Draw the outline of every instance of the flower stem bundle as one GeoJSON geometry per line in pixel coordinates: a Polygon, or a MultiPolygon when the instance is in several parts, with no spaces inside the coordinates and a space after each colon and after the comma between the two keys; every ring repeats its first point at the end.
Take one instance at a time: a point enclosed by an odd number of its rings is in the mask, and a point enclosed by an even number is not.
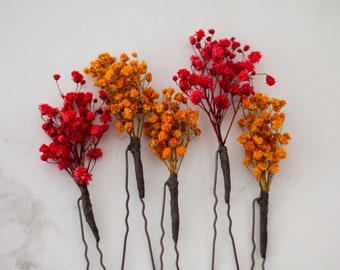
{"type": "Polygon", "coordinates": [[[285,106],[286,101],[268,97],[257,92],[253,97],[244,97],[242,101],[243,118],[238,121],[239,126],[244,130],[244,133],[238,137],[238,141],[243,145],[245,156],[243,163],[256,179],[260,189],[260,196],[255,201],[260,205],[260,240],[261,258],[266,259],[267,241],[268,235],[267,231],[268,213],[269,193],[273,178],[280,168],[279,163],[281,159],[285,159],[287,155],[283,147],[288,144],[291,139],[290,135],[286,132],[282,132],[283,123],[285,119],[285,114],[280,111],[285,106]]]}
{"type": "MultiPolygon", "coordinates": [[[[80,189],[81,195],[82,206],[85,218],[97,242],[97,248],[101,255],[101,264],[102,262],[102,254],[98,246],[100,238],[98,229],[95,222],[89,191],[87,186],[93,178],[91,172],[95,165],[98,158],[102,157],[103,154],[98,145],[104,133],[108,130],[111,117],[109,113],[101,108],[103,103],[96,109],[97,99],[93,99],[93,95],[89,92],[84,93],[80,91],[85,82],[83,75],[76,71],[71,72],[73,81],[76,83],[76,91],[62,94],[58,82],[60,75],[54,75],[60,93],[63,100],[63,107],[59,109],[46,104],[41,104],[39,108],[44,123],[42,127],[45,132],[53,141],[48,145],[42,144],[40,148],[41,156],[42,160],[52,164],[56,164],[60,170],[65,170],[70,176],[80,189]]],[[[101,266],[105,269],[104,265],[101,266]]]]}

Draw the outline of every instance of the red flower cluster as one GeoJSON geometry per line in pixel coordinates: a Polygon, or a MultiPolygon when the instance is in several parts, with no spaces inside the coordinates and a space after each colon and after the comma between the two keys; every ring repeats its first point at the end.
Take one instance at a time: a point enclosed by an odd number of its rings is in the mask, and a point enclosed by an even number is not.
{"type": "MultiPolygon", "coordinates": [[[[191,65],[191,72],[187,69],[180,69],[177,74],[173,79],[183,92],[188,96],[192,103],[201,107],[208,115],[219,141],[220,145],[224,145],[227,135],[224,139],[221,134],[220,126],[229,108],[232,107],[234,116],[241,105],[241,97],[254,94],[253,85],[253,78],[255,74],[255,64],[259,62],[261,58],[261,53],[257,51],[249,52],[250,46],[246,45],[242,47],[240,43],[235,38],[215,40],[213,39],[214,29],[210,29],[207,36],[203,30],[198,30],[189,40],[195,53],[190,57],[191,65]]],[[[267,85],[274,85],[275,79],[267,74],[266,79],[267,85]]],[[[234,117],[232,117],[231,126],[234,117]]]]}
{"type": "MultiPolygon", "coordinates": [[[[99,106],[96,110],[94,105],[99,101],[93,98],[92,93],[88,92],[84,93],[80,91],[82,86],[85,82],[83,75],[76,71],[71,72],[72,79],[77,85],[76,91],[67,93],[61,96],[63,100],[63,107],[60,109],[52,107],[47,104],[41,104],[39,107],[43,121],[42,127],[46,134],[53,140],[49,145],[42,144],[39,150],[42,154],[41,159],[53,164],[57,164],[60,170],[66,170],[67,172],[78,185],[88,184],[92,177],[91,172],[95,164],[96,159],[102,156],[102,152],[98,145],[100,140],[109,127],[108,123],[111,119],[110,113],[99,106]],[[99,123],[94,123],[99,116],[99,123]]],[[[56,73],[53,77],[57,82],[60,78],[60,75],[56,73]]],[[[103,94],[99,96],[103,100],[103,94]]]]}

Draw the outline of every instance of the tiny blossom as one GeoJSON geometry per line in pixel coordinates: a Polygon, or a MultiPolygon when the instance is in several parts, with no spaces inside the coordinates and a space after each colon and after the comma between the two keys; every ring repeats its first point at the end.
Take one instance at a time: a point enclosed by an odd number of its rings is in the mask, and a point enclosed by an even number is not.
{"type": "Polygon", "coordinates": [[[98,159],[98,158],[103,156],[102,150],[99,148],[92,148],[94,149],[90,149],[87,154],[88,157],[94,159],[98,159]]]}
{"type": "Polygon", "coordinates": [[[216,97],[215,97],[213,101],[215,105],[218,110],[227,110],[229,106],[229,100],[227,96],[225,95],[227,94],[222,93],[222,94],[216,97]]]}
{"type": "Polygon", "coordinates": [[[251,52],[248,56],[248,59],[253,63],[258,63],[260,60],[262,56],[260,52],[256,51],[251,52]]]}
{"type": "Polygon", "coordinates": [[[238,75],[238,79],[240,82],[248,80],[249,75],[248,77],[249,72],[246,68],[245,70],[242,70],[238,75]]]}
{"type": "Polygon", "coordinates": [[[89,172],[88,174],[87,168],[86,168],[83,166],[78,166],[74,171],[74,178],[78,181],[80,185],[84,185],[85,183],[87,186],[92,179],[92,176],[89,172]]]}
{"type": "Polygon", "coordinates": [[[195,90],[193,91],[192,91],[189,98],[191,102],[195,105],[197,105],[202,101],[200,100],[204,99],[204,93],[200,90],[195,90]]]}
{"type": "Polygon", "coordinates": [[[71,73],[72,79],[75,83],[81,83],[83,80],[83,76],[80,72],[76,71],[74,71],[71,73]]]}
{"type": "Polygon", "coordinates": [[[54,74],[53,77],[57,82],[59,80],[61,76],[58,74],[54,74]]]}
{"type": "Polygon", "coordinates": [[[39,107],[39,109],[41,113],[41,115],[51,116],[55,116],[58,114],[59,110],[56,108],[54,108],[47,104],[41,104],[39,107]]]}
{"type": "Polygon", "coordinates": [[[274,85],[275,83],[275,78],[269,75],[266,75],[266,83],[270,86],[274,85]]]}

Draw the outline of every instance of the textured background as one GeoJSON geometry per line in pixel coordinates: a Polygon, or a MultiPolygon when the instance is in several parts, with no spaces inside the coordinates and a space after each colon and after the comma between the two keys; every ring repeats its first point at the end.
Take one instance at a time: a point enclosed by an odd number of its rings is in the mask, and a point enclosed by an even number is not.
{"type": "MultiPolygon", "coordinates": [[[[164,87],[175,86],[171,79],[178,69],[189,65],[188,59],[191,53],[188,37],[200,28],[215,28],[218,38],[236,36],[240,42],[262,52],[263,58],[256,70],[271,73],[278,83],[270,89],[259,79],[256,84],[256,90],[287,100],[285,128],[294,139],[287,149],[289,157],[281,163],[282,170],[276,175],[270,194],[268,258],[266,263],[267,269],[283,270],[290,269],[339,269],[340,186],[339,157],[340,150],[339,91],[340,50],[339,19],[340,2],[333,0],[237,1],[233,0],[113,1],[72,1],[14,0],[0,2],[0,89],[1,93],[0,158],[0,269],[9,270],[21,269],[30,270],[85,269],[76,203],[80,192],[66,174],[39,160],[39,145],[50,141],[40,128],[41,122],[38,107],[40,103],[60,104],[60,99],[51,74],[59,73],[63,76],[60,82],[64,90],[73,90],[73,83],[67,79],[73,69],[81,70],[101,52],[109,51],[112,55],[137,51],[140,59],[145,59],[153,76],[153,87],[159,91],[164,87]]],[[[204,134],[191,143],[179,175],[181,227],[179,245],[181,270],[205,270],[210,268],[213,213],[212,183],[214,156],[218,144],[203,113],[199,121],[204,134]]],[[[124,150],[129,141],[127,136],[119,136],[116,130],[112,129],[103,141],[104,158],[97,163],[90,189],[97,223],[102,237],[101,245],[107,269],[120,269],[121,256],[124,232],[124,150]]],[[[232,213],[234,220],[234,231],[241,269],[250,268],[251,241],[250,237],[251,201],[258,193],[258,186],[242,165],[242,147],[235,141],[240,132],[235,124],[228,142],[232,173],[232,213]]],[[[151,154],[143,139],[143,158],[145,171],[147,212],[157,267],[159,253],[161,188],[168,175],[167,169],[151,154]]],[[[126,269],[151,269],[140,213],[141,207],[135,187],[135,181],[131,181],[130,221],[131,225],[127,253],[126,269]]],[[[227,229],[226,209],[223,200],[223,185],[218,181],[219,211],[216,269],[235,269],[227,229]]],[[[165,269],[174,269],[174,254],[171,243],[169,214],[167,208],[165,269]]],[[[86,229],[93,269],[99,269],[98,257],[90,231],[86,229]]],[[[86,90],[93,89],[89,83],[86,90]]]]}

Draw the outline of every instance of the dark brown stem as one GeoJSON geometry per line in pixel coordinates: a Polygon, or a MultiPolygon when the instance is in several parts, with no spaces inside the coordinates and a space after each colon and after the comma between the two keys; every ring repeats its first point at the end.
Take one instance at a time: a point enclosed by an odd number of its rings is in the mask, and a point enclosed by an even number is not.
{"type": "Polygon", "coordinates": [[[266,258],[267,242],[268,234],[267,230],[268,216],[268,210],[269,196],[268,192],[263,191],[261,190],[260,196],[257,200],[258,205],[259,203],[260,209],[260,250],[261,256],[264,260],[266,258]]]}
{"type": "Polygon", "coordinates": [[[84,232],[84,228],[82,218],[80,202],[81,201],[81,197],[80,197],[77,202],[78,209],[80,222],[81,230],[82,241],[83,241],[85,247],[84,256],[87,264],[86,266],[86,270],[88,270],[90,265],[90,261],[89,261],[87,253],[88,253],[88,246],[85,237],[84,232]]]}
{"type": "Polygon", "coordinates": [[[178,239],[179,229],[179,216],[178,195],[178,180],[177,174],[173,173],[171,173],[169,178],[166,182],[167,187],[168,186],[170,194],[170,204],[171,210],[172,230],[172,236],[175,243],[177,243],[178,239]]]}
{"type": "Polygon", "coordinates": [[[136,137],[130,135],[130,143],[127,148],[131,153],[133,157],[134,161],[136,178],[137,182],[137,186],[140,198],[144,198],[145,196],[144,178],[143,167],[141,156],[141,150],[140,138],[136,137]]]}
{"type": "Polygon", "coordinates": [[[252,203],[252,233],[251,235],[253,247],[251,255],[252,264],[250,269],[253,270],[255,266],[255,252],[256,248],[255,235],[255,205],[259,197],[257,198],[255,198],[252,203]]]}
{"type": "Polygon", "coordinates": [[[229,230],[228,230],[232,244],[234,257],[237,270],[239,270],[240,269],[238,259],[234,237],[232,233],[232,219],[230,213],[230,203],[228,203],[227,206],[228,206],[227,213],[228,218],[229,222],[229,230]]]}
{"type": "Polygon", "coordinates": [[[161,249],[160,258],[160,270],[163,270],[164,264],[163,262],[164,248],[165,250],[163,242],[165,234],[164,223],[165,206],[166,194],[166,188],[167,182],[165,182],[163,186],[163,192],[162,207],[161,218],[160,225],[162,233],[160,240],[161,249]]]}
{"type": "Polygon", "coordinates": [[[140,200],[142,204],[142,214],[144,221],[144,228],[147,239],[149,250],[152,265],[152,269],[154,270],[156,269],[155,266],[153,254],[151,242],[150,236],[148,232],[148,227],[147,229],[148,223],[147,218],[145,214],[145,204],[143,199],[141,197],[140,200]]]}
{"type": "Polygon", "coordinates": [[[92,206],[88,189],[86,184],[79,186],[81,193],[81,197],[83,210],[85,218],[91,229],[97,242],[99,242],[100,238],[99,236],[99,232],[95,222],[92,206]]]}
{"type": "Polygon", "coordinates": [[[177,242],[175,242],[174,245],[174,247],[176,255],[176,270],[180,270],[179,263],[179,253],[177,245],[177,242]]]}
{"type": "Polygon", "coordinates": [[[217,230],[217,226],[216,226],[218,218],[217,207],[218,202],[218,198],[216,193],[217,185],[217,180],[218,162],[218,151],[216,151],[215,157],[215,161],[214,180],[213,188],[214,202],[214,208],[213,206],[214,218],[213,227],[214,233],[212,245],[212,259],[211,270],[214,270],[215,268],[215,252],[216,246],[217,230]]]}
{"type": "Polygon", "coordinates": [[[230,173],[230,166],[228,154],[226,145],[220,145],[218,150],[220,158],[221,166],[223,174],[224,179],[225,193],[225,201],[228,205],[230,201],[231,184],[230,173]]]}
{"type": "Polygon", "coordinates": [[[125,206],[126,208],[126,212],[125,221],[126,229],[124,238],[123,251],[122,257],[121,270],[123,270],[125,266],[125,262],[126,252],[127,242],[129,231],[129,224],[128,220],[130,213],[129,209],[129,205],[130,195],[128,185],[128,161],[128,149],[126,149],[125,154],[125,182],[126,200],[125,206]]]}

